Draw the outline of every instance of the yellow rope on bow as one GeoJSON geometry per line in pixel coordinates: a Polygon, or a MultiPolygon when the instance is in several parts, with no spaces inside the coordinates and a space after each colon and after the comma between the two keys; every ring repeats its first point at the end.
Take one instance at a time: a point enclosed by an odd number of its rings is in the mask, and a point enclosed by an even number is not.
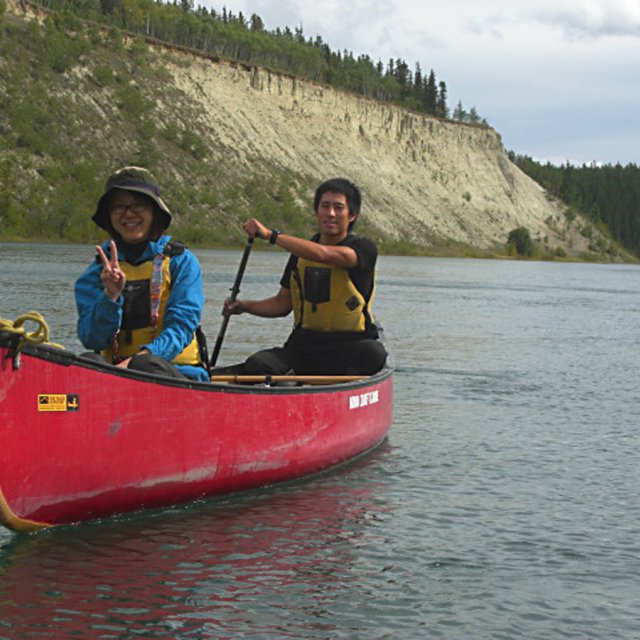
{"type": "Polygon", "coordinates": [[[22,349],[24,345],[29,343],[34,344],[46,343],[56,347],[65,348],[60,345],[49,342],[49,329],[43,316],[39,312],[31,311],[22,315],[12,322],[0,317],[0,331],[21,335],[21,339],[17,346],[17,350],[22,349]],[[28,332],[25,326],[25,322],[33,322],[38,325],[34,331],[28,332]]]}

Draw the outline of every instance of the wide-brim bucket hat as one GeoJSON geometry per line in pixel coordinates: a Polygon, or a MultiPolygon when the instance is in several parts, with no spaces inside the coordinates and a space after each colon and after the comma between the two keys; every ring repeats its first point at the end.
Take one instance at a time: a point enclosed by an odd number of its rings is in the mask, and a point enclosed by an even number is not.
{"type": "Polygon", "coordinates": [[[111,192],[115,189],[121,189],[141,193],[147,195],[157,204],[160,224],[164,230],[169,226],[172,218],[171,212],[160,196],[160,188],[157,180],[147,169],[135,166],[127,166],[115,172],[109,177],[105,186],[105,191],[98,202],[97,207],[92,219],[96,224],[110,233],[111,227],[108,204],[111,192]]]}

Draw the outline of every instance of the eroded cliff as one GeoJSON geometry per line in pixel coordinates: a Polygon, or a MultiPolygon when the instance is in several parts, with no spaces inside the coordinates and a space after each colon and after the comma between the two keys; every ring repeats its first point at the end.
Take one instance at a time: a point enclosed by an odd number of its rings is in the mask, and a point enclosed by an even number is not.
{"type": "Polygon", "coordinates": [[[572,254],[586,249],[587,240],[579,234],[580,220],[569,226],[561,208],[547,197],[544,191],[510,161],[497,132],[490,128],[442,121],[263,69],[211,60],[183,53],[178,61],[171,55],[165,63],[177,91],[171,100],[187,101],[199,124],[199,129],[220,152],[232,154],[247,172],[254,171],[263,163],[308,176],[312,182],[334,175],[348,176],[362,187],[365,199],[364,214],[380,235],[428,247],[451,240],[487,250],[504,245],[510,230],[522,226],[551,250],[560,246],[572,254]]]}

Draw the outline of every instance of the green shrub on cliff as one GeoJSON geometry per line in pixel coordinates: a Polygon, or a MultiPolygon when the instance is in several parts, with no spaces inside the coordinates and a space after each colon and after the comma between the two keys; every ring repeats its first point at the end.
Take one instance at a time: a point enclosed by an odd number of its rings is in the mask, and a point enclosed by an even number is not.
{"type": "Polygon", "coordinates": [[[507,246],[511,255],[516,255],[522,257],[532,257],[534,254],[534,245],[529,232],[527,228],[523,227],[518,227],[510,232],[507,241],[507,246]]]}

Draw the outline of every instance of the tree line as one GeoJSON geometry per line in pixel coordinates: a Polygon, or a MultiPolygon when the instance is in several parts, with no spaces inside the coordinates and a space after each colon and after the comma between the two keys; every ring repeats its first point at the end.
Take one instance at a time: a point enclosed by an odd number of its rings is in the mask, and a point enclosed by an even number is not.
{"type": "Polygon", "coordinates": [[[571,209],[585,214],[598,229],[608,230],[612,238],[640,257],[640,167],[634,164],[598,165],[594,164],[575,166],[569,163],[559,166],[548,163],[542,164],[525,155],[518,155],[510,153],[511,160],[516,164],[528,175],[544,187],[550,194],[566,203],[571,209]]]}
{"type": "Polygon", "coordinates": [[[487,121],[479,116],[474,106],[467,111],[460,100],[452,113],[449,108],[446,82],[438,80],[433,69],[426,73],[418,62],[412,67],[403,59],[389,59],[385,65],[381,60],[375,61],[367,54],[356,56],[348,50],[334,52],[321,36],[307,37],[300,26],[292,31],[289,27],[267,30],[262,19],[256,13],[246,18],[241,11],[235,14],[225,7],[220,11],[200,6],[196,8],[191,0],[176,0],[166,4],[158,0],[33,0],[34,4],[53,11],[70,12],[79,17],[112,26],[178,46],[194,49],[205,54],[277,70],[370,98],[399,105],[404,108],[438,117],[462,122],[487,125],[487,121]]]}

